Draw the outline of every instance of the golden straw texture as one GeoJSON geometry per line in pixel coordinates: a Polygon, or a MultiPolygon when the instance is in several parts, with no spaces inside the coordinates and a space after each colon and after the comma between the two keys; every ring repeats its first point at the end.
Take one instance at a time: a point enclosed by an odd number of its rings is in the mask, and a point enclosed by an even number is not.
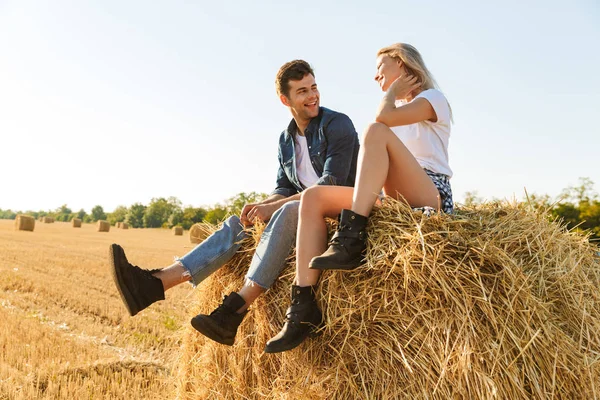
{"type": "Polygon", "coordinates": [[[110,230],[110,223],[107,221],[103,220],[99,220],[97,226],[97,231],[100,232],[109,232],[110,230]]]}
{"type": "Polygon", "coordinates": [[[30,231],[34,231],[35,223],[35,218],[31,216],[25,215],[17,215],[15,221],[15,230],[30,231]]]}
{"type": "Polygon", "coordinates": [[[198,244],[205,240],[209,236],[216,230],[215,226],[209,223],[196,223],[191,227],[189,232],[190,242],[194,244],[198,244]]]}
{"type": "MultiPolygon", "coordinates": [[[[323,273],[317,296],[327,324],[319,336],[288,352],[271,355],[263,353],[264,344],[280,330],[289,301],[289,292],[294,273],[294,256],[275,286],[256,301],[240,327],[233,348],[217,344],[188,328],[185,335],[178,377],[179,398],[186,399],[204,398],[219,399],[464,399],[599,398],[600,390],[600,265],[595,246],[590,245],[586,237],[570,232],[524,204],[487,204],[473,208],[458,209],[456,215],[425,216],[396,201],[386,201],[382,207],[375,209],[369,221],[367,263],[352,272],[331,271],[323,273]]],[[[240,289],[259,233],[255,232],[255,240],[248,240],[233,260],[198,287],[196,312],[208,313],[218,305],[223,295],[240,289]]]]}

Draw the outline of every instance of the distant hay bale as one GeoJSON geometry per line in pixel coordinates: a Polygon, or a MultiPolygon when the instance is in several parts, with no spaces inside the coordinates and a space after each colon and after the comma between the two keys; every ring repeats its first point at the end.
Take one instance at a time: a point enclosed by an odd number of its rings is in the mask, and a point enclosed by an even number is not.
{"type": "Polygon", "coordinates": [[[173,234],[177,236],[182,236],[183,234],[183,227],[179,226],[176,226],[172,228],[173,234]]]}
{"type": "Polygon", "coordinates": [[[54,218],[46,216],[45,216],[43,217],[42,218],[42,222],[45,223],[54,223],[54,218]]]}
{"type": "Polygon", "coordinates": [[[72,227],[77,228],[81,228],[82,224],[82,220],[77,218],[73,218],[72,221],[72,227]]]}
{"type": "Polygon", "coordinates": [[[205,240],[209,236],[218,228],[214,225],[209,223],[195,223],[190,229],[189,234],[190,242],[194,244],[198,244],[205,240]]]}
{"type": "Polygon", "coordinates": [[[120,228],[121,226],[121,222],[116,222],[115,225],[116,228],[120,228]]]}
{"type": "Polygon", "coordinates": [[[121,229],[125,229],[125,230],[129,228],[129,225],[125,222],[120,222],[119,224],[119,228],[121,229]]]}
{"type": "Polygon", "coordinates": [[[15,223],[15,230],[24,231],[34,231],[35,223],[35,218],[31,216],[20,214],[16,216],[15,223]]]}
{"type": "MultiPolygon", "coordinates": [[[[369,218],[367,264],[351,272],[330,271],[323,273],[317,295],[326,323],[321,335],[288,352],[273,355],[262,353],[266,342],[280,330],[289,304],[289,289],[295,273],[293,257],[273,288],[257,299],[241,325],[233,348],[217,344],[188,327],[184,335],[178,378],[178,398],[244,399],[362,399],[464,399],[597,398],[600,393],[600,259],[586,237],[573,233],[525,205],[495,203],[457,210],[456,216],[438,215],[427,217],[396,201],[387,201],[369,218]]],[[[253,239],[246,240],[232,261],[197,287],[197,301],[192,313],[209,313],[219,304],[223,295],[240,289],[260,233],[256,231],[253,239]]]]}
{"type": "Polygon", "coordinates": [[[97,231],[100,232],[109,232],[110,230],[110,224],[108,221],[102,220],[98,220],[98,222],[97,227],[98,227],[97,231]]]}

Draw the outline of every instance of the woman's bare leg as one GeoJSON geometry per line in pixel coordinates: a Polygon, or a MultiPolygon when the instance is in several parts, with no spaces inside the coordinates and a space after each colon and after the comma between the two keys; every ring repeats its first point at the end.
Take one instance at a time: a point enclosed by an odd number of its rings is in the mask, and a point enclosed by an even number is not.
{"type": "Polygon", "coordinates": [[[319,279],[320,271],[308,268],[311,259],[322,254],[327,246],[327,228],[324,217],[335,218],[344,208],[351,208],[353,188],[338,186],[316,186],[308,189],[302,195],[299,214],[299,220],[296,249],[297,253],[296,284],[300,286],[306,286],[315,285],[319,279]]]}
{"type": "Polygon", "coordinates": [[[153,275],[161,280],[165,291],[184,282],[190,281],[191,277],[188,272],[179,262],[176,262],[171,265],[161,270],[153,275]]]}
{"type": "Polygon", "coordinates": [[[368,217],[382,187],[386,195],[397,198],[401,195],[413,207],[429,206],[437,209],[439,205],[438,198],[439,194],[434,184],[407,148],[386,125],[379,123],[374,123],[367,128],[363,136],[358,167],[358,178],[352,204],[352,211],[368,217]]]}
{"type": "Polygon", "coordinates": [[[248,279],[247,278],[242,289],[237,292],[246,302],[244,306],[237,310],[237,313],[241,313],[247,310],[252,303],[266,290],[254,282],[248,279]]]}

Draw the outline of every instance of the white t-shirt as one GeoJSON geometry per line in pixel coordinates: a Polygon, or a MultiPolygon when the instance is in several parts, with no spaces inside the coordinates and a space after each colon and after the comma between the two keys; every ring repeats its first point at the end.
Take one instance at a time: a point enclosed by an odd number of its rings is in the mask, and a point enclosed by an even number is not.
{"type": "MultiPolygon", "coordinates": [[[[412,101],[418,98],[425,98],[432,106],[437,116],[437,122],[432,122],[427,120],[408,125],[392,127],[391,129],[409,150],[422,167],[437,173],[440,173],[452,177],[452,171],[449,165],[448,148],[451,126],[450,108],[444,95],[438,89],[427,89],[416,96],[412,101]]],[[[396,102],[396,108],[408,104],[400,100],[396,102]]]]}
{"type": "Polygon", "coordinates": [[[306,137],[297,134],[295,135],[296,143],[295,149],[296,165],[296,170],[298,179],[305,189],[312,186],[317,182],[319,178],[315,171],[310,158],[306,137]]]}

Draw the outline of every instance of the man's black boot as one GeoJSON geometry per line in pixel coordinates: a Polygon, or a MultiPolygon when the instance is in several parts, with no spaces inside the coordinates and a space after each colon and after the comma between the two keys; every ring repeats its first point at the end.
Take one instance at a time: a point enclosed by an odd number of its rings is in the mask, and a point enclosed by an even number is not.
{"type": "Polygon", "coordinates": [[[321,312],[318,307],[315,298],[315,294],[316,286],[312,286],[302,287],[293,285],[292,288],[292,303],[286,312],[286,320],[282,329],[275,337],[268,341],[264,351],[267,353],[277,353],[293,349],[299,345],[312,333],[321,327],[323,322],[321,312]]]}
{"type": "Polygon", "coordinates": [[[111,266],[111,270],[115,283],[123,301],[130,315],[133,316],[153,303],[157,301],[165,299],[162,281],[151,274],[161,271],[159,270],[148,270],[142,269],[129,263],[122,247],[113,243],[110,247],[109,257],[111,266]]]}
{"type": "Polygon", "coordinates": [[[200,314],[194,317],[191,321],[191,325],[198,331],[207,337],[219,343],[231,346],[234,342],[238,327],[247,313],[247,311],[240,313],[236,312],[247,303],[237,292],[233,292],[229,295],[224,297],[223,302],[209,315],[200,314]]]}
{"type": "Polygon", "coordinates": [[[356,268],[362,264],[364,260],[364,253],[366,249],[366,229],[368,218],[345,209],[341,213],[338,228],[336,232],[333,236],[328,249],[320,256],[314,257],[309,264],[309,269],[326,270],[350,270],[356,268]]]}

